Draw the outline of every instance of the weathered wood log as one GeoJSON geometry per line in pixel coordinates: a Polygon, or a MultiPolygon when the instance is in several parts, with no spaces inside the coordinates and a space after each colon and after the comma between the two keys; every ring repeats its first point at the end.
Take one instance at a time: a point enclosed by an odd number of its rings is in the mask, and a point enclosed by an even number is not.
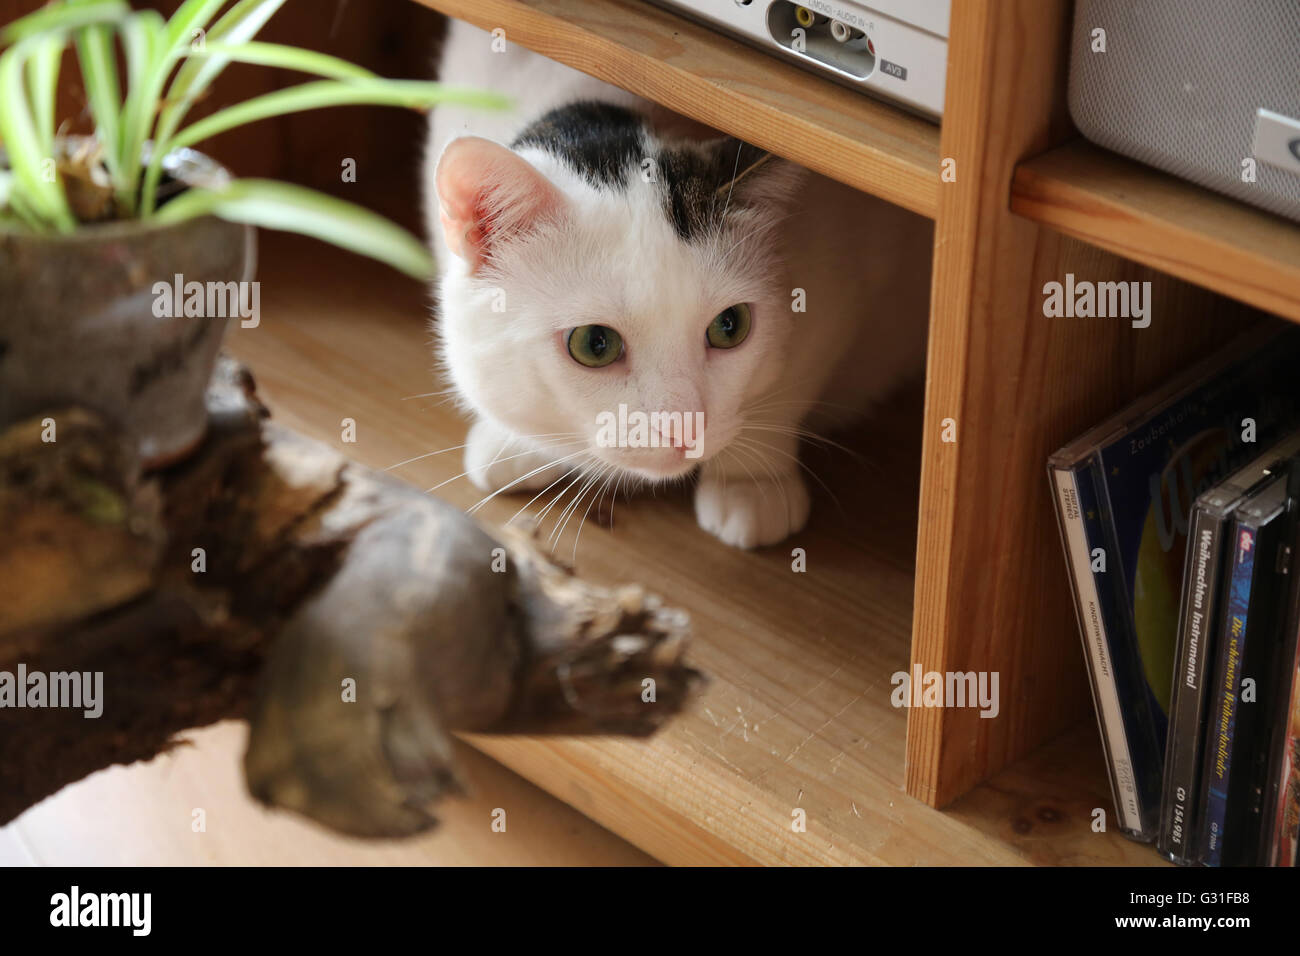
{"type": "Polygon", "coordinates": [[[526,530],[488,531],[449,505],[266,421],[249,374],[233,362],[223,360],[209,394],[211,432],[194,456],[159,473],[141,475],[127,442],[109,425],[80,409],[53,410],[0,433],[0,823],[94,769],[152,757],[176,744],[178,732],[234,716],[251,723],[245,770],[250,793],[270,805],[289,808],[343,832],[371,836],[407,835],[432,825],[435,801],[461,786],[451,747],[451,732],[650,734],[684,705],[699,675],[683,663],[689,620],[637,586],[609,589],[586,582],[538,548],[526,530]],[[103,674],[98,695],[92,678],[80,707],[33,706],[31,679],[19,685],[19,668],[27,675],[103,674]]]}

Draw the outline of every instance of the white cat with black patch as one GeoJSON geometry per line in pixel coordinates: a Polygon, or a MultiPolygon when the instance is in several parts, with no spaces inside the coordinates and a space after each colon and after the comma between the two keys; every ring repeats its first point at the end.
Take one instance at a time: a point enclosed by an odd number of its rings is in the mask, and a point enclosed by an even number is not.
{"type": "Polygon", "coordinates": [[[594,495],[612,486],[682,480],[698,469],[694,508],[700,526],[731,545],[750,548],[778,542],[805,526],[810,500],[798,456],[800,433],[866,409],[921,368],[926,333],[931,229],[927,221],[668,113],[637,97],[513,45],[495,53],[491,35],[453,20],[438,75],[445,83],[503,91],[517,104],[508,114],[439,107],[432,118],[426,173],[426,210],[440,268],[436,325],[440,357],[458,399],[473,418],[464,456],[469,477],[485,491],[554,489],[594,495]],[[621,409],[650,416],[663,433],[611,446],[600,426],[621,409]],[[688,443],[666,416],[677,412],[704,426],[688,443]]]}

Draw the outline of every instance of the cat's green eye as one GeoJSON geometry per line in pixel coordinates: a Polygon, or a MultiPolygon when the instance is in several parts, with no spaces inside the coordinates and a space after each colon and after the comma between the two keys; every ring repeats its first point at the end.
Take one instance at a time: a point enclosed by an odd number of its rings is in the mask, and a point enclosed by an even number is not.
{"type": "Polygon", "coordinates": [[[595,368],[606,366],[617,360],[623,352],[623,344],[620,334],[612,328],[599,325],[585,325],[573,329],[569,334],[567,342],[569,353],[576,361],[585,366],[595,368]]]}
{"type": "Polygon", "coordinates": [[[737,346],[748,336],[751,325],[751,315],[749,307],[744,304],[738,304],[725,309],[714,318],[708,327],[706,334],[709,345],[714,348],[727,349],[737,346]]]}

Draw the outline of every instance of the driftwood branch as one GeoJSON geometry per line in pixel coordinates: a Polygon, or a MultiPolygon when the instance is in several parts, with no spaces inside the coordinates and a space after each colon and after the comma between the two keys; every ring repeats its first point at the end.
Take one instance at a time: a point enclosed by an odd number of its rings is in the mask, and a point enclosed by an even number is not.
{"type": "Polygon", "coordinates": [[[682,662],[689,619],[636,586],[608,589],[586,582],[538,548],[525,530],[487,531],[453,507],[268,422],[246,371],[226,359],[209,389],[210,435],[194,456],[159,473],[142,476],[123,437],[88,412],[58,408],[0,433],[0,674],[102,674],[101,715],[88,719],[84,709],[0,706],[0,824],[66,784],[108,765],[150,758],[174,745],[179,731],[235,716],[251,722],[245,767],[249,790],[267,804],[293,809],[340,831],[369,836],[403,835],[431,826],[435,801],[462,786],[451,748],[450,732],[650,734],[683,706],[699,675],[682,662]]]}

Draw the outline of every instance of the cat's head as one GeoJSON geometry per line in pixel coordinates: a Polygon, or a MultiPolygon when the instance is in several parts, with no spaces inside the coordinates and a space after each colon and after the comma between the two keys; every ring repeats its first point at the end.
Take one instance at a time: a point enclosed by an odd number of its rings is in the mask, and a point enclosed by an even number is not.
{"type": "Polygon", "coordinates": [[[474,136],[452,140],[439,159],[435,179],[441,226],[452,260],[444,264],[439,300],[441,356],[459,396],[471,411],[562,453],[584,450],[594,459],[651,480],[679,477],[722,450],[738,433],[746,406],[776,379],[793,321],[789,286],[778,251],[776,227],[796,198],[801,170],[735,139],[660,141],[636,113],[606,104],[578,103],[551,112],[525,130],[509,148],[474,136]]]}

